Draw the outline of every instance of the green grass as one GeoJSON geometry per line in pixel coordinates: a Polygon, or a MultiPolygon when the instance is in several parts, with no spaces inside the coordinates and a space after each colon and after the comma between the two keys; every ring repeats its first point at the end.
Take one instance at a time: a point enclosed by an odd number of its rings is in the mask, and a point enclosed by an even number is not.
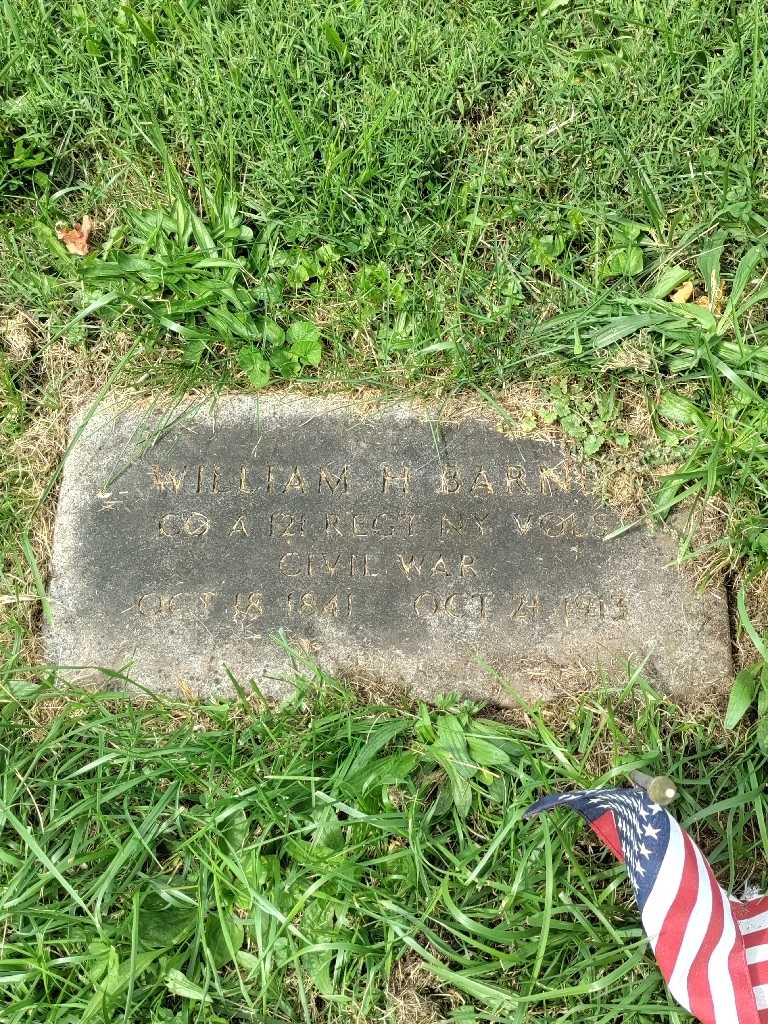
{"type": "Polygon", "coordinates": [[[142,707],[108,695],[73,694],[61,701],[50,688],[5,684],[2,690],[0,916],[4,922],[0,1004],[5,1022],[46,1022],[390,1021],[394,1023],[573,1020],[629,1024],[686,1018],[669,1000],[647,947],[624,869],[566,812],[525,824],[520,813],[537,795],[556,788],[621,783],[629,769],[667,770],[681,786],[675,812],[702,841],[723,884],[740,894],[745,883],[765,884],[768,836],[762,785],[767,762],[750,732],[725,743],[714,720],[692,721],[637,680],[612,695],[585,701],[569,716],[531,712],[523,726],[484,719],[471,706],[448,701],[436,709],[367,705],[329,681],[306,677],[294,702],[280,710],[255,710],[243,701],[190,707],[162,701],[142,707]]]}
{"type": "MultiPolygon", "coordinates": [[[[643,691],[585,701],[567,723],[532,714],[527,726],[484,725],[467,711],[360,707],[342,690],[311,685],[285,710],[149,705],[72,693],[52,718],[52,691],[28,661],[46,565],[37,530],[41,499],[55,491],[55,429],[77,386],[131,384],[159,394],[280,386],[371,388],[390,395],[474,392],[494,403],[531,380],[546,399],[538,421],[557,422],[585,453],[642,481],[657,516],[685,509],[709,570],[753,578],[768,562],[768,350],[765,319],[768,223],[766,5],[680,0],[393,2],[146,0],[125,3],[0,0],[0,672],[0,923],[1,1018],[11,1021],[380,1021],[421,1024],[431,1020],[681,1022],[646,951],[623,871],[565,814],[525,827],[519,812],[541,789],[613,781],[629,767],[655,766],[681,781],[680,816],[693,827],[727,886],[765,882],[764,696],[759,731],[722,736],[714,719],[691,720],[643,691]],[[98,227],[86,259],[67,254],[54,230],[91,215],[98,227]],[[708,307],[670,304],[668,294],[688,278],[708,307]],[[464,737],[459,769],[440,749],[459,723],[464,737]]],[[[754,597],[739,618],[758,648],[768,612],[754,597]]],[[[738,712],[754,701],[758,669],[741,679],[738,712]]]]}

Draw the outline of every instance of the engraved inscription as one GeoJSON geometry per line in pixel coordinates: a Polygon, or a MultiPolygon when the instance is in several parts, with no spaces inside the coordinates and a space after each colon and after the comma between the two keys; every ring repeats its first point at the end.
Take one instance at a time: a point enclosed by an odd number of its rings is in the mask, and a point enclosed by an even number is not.
{"type": "Polygon", "coordinates": [[[235,592],[173,593],[149,592],[138,596],[133,608],[140,617],[206,616],[214,611],[235,624],[328,618],[364,619],[370,595],[385,594],[388,608],[415,622],[435,624],[461,622],[478,629],[496,622],[510,629],[550,630],[622,621],[628,612],[626,595],[567,587],[554,602],[547,594],[515,588],[515,580],[500,577],[496,546],[515,535],[525,547],[557,550],[562,564],[576,564],[580,542],[601,537],[610,528],[609,516],[593,508],[568,508],[561,496],[573,494],[575,474],[567,463],[540,465],[522,462],[448,461],[425,467],[394,459],[367,466],[352,456],[336,463],[280,462],[228,465],[216,461],[151,465],[150,484],[164,510],[156,519],[156,534],[169,544],[201,546],[223,538],[240,557],[262,566],[276,582],[269,589],[241,589],[235,592]],[[413,500],[417,494],[433,495],[429,504],[413,500]],[[198,509],[191,502],[195,496],[204,503],[198,509]]]}
{"type": "Polygon", "coordinates": [[[158,529],[161,536],[168,537],[177,537],[184,535],[191,537],[204,537],[210,529],[210,520],[203,514],[196,512],[181,512],[179,513],[167,513],[159,521],[158,529]]]}

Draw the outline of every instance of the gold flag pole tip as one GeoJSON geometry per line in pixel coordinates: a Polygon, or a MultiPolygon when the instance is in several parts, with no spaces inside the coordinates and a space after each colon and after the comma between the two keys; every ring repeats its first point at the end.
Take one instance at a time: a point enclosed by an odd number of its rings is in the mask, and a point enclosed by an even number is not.
{"type": "Polygon", "coordinates": [[[673,780],[665,776],[651,776],[639,771],[633,771],[628,775],[633,784],[645,789],[651,799],[660,806],[666,806],[674,801],[677,795],[677,787],[673,780]]]}

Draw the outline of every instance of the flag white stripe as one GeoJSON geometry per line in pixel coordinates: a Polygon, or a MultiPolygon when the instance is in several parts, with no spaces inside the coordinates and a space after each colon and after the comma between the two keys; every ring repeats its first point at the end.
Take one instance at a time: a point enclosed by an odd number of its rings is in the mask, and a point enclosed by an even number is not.
{"type": "Polygon", "coordinates": [[[680,949],[668,986],[674,997],[688,1010],[691,1006],[688,993],[688,978],[691,967],[706,936],[711,917],[712,905],[712,892],[703,856],[694,843],[692,844],[697,866],[696,900],[686,926],[680,949]]]}
{"type": "Polygon", "coordinates": [[[721,900],[723,908],[723,929],[719,939],[710,957],[707,970],[708,979],[713,1003],[716,1024],[734,1024],[739,1018],[733,982],[729,969],[729,957],[736,940],[736,930],[729,902],[725,893],[711,875],[711,886],[717,890],[712,898],[721,900]]]}
{"type": "Polygon", "coordinates": [[[754,986],[753,991],[755,998],[756,1006],[758,1010],[768,1009],[768,985],[754,986]]]}
{"type": "Polygon", "coordinates": [[[768,961],[768,944],[763,944],[746,949],[746,958],[748,964],[756,964],[768,961]]]}
{"type": "Polygon", "coordinates": [[[683,834],[679,824],[667,813],[669,824],[669,842],[652,889],[649,894],[642,912],[642,921],[652,947],[655,950],[666,917],[677,895],[682,877],[685,854],[683,834]]]}
{"type": "Polygon", "coordinates": [[[768,929],[768,911],[764,911],[752,917],[742,918],[739,922],[739,928],[742,935],[750,934],[763,929],[768,929]]]}

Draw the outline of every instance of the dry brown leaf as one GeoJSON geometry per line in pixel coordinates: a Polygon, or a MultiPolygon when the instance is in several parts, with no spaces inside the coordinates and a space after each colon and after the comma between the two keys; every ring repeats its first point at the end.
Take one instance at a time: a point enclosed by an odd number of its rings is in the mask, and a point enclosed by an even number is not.
{"type": "Polygon", "coordinates": [[[722,315],[727,296],[724,283],[721,283],[717,289],[713,299],[705,295],[701,295],[695,299],[696,304],[706,307],[711,309],[714,314],[718,317],[722,315]]]}
{"type": "Polygon", "coordinates": [[[682,304],[688,302],[693,295],[694,289],[693,283],[690,280],[681,285],[678,289],[671,294],[670,299],[671,302],[677,304],[682,304]]]}
{"type": "Polygon", "coordinates": [[[88,242],[93,226],[93,221],[87,214],[83,219],[82,223],[77,223],[71,228],[65,228],[57,227],[56,232],[57,236],[64,244],[69,253],[76,255],[83,256],[87,255],[89,249],[88,242]]]}

